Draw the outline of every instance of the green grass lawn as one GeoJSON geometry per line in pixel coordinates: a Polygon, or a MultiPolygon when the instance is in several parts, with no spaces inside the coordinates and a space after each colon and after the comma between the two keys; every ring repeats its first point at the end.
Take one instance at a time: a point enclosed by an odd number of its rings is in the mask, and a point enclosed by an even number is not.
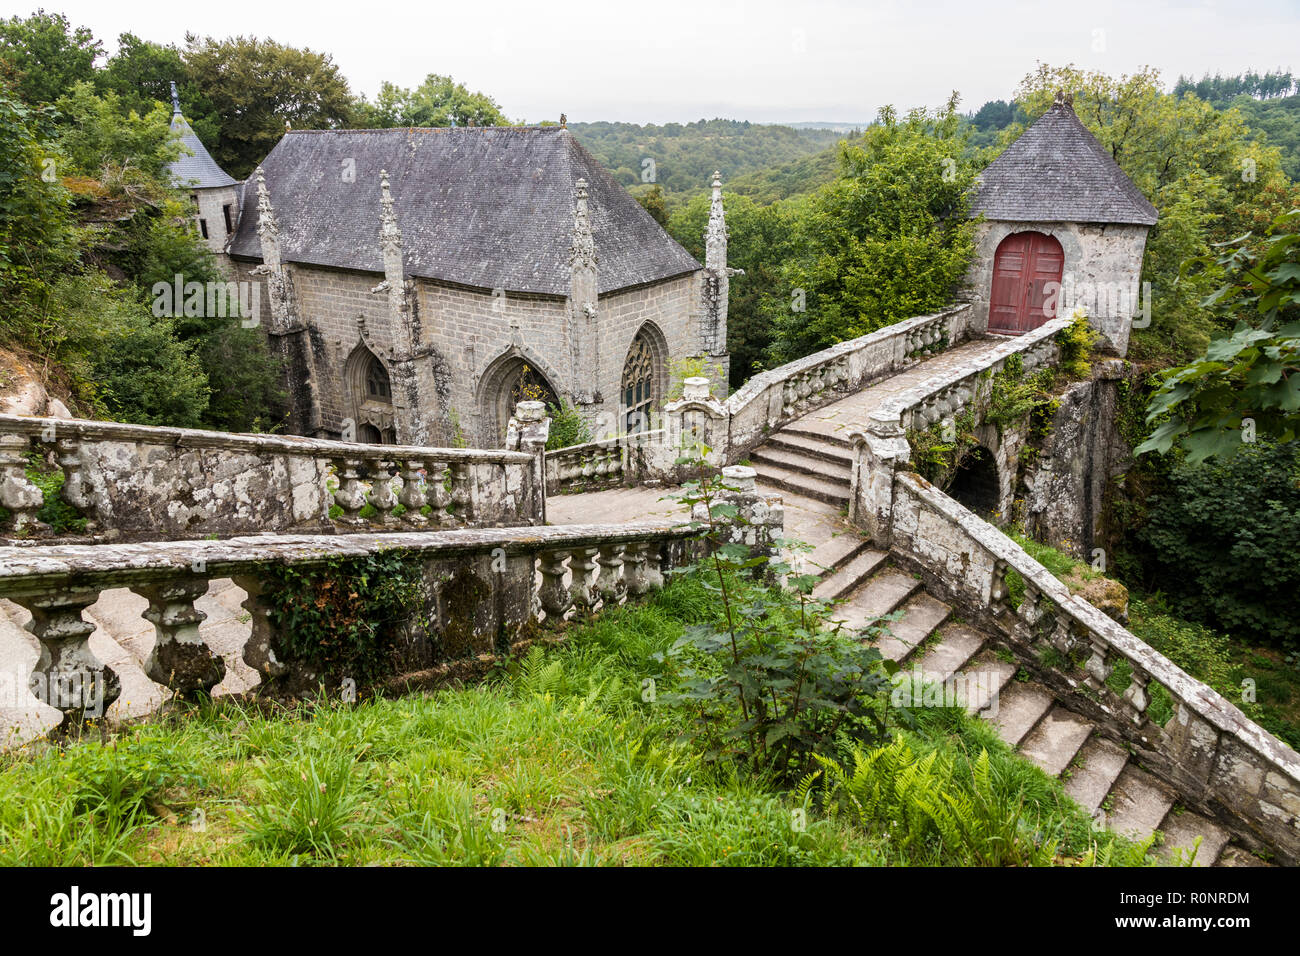
{"type": "Polygon", "coordinates": [[[1008,750],[988,725],[952,709],[920,711],[891,744],[890,761],[920,761],[933,754],[930,789],[944,787],[976,806],[976,819],[960,833],[934,823],[894,781],[905,776],[894,766],[885,796],[857,807],[813,784],[802,802],[758,775],[704,762],[681,735],[686,719],[678,709],[646,700],[644,681],[658,673],[650,658],[678,638],[685,624],[711,617],[709,595],[688,577],[648,601],[568,626],[565,639],[480,685],[348,705],[309,701],[285,712],[218,702],[187,713],[123,728],[105,744],[96,739],[59,749],[37,744],[0,757],[0,862],[11,865],[163,864],[270,865],[914,865],[978,863],[996,842],[1000,859],[1069,864],[1150,862],[1149,849],[1092,829],[1087,815],[1063,795],[1060,784],[1008,750]]]}

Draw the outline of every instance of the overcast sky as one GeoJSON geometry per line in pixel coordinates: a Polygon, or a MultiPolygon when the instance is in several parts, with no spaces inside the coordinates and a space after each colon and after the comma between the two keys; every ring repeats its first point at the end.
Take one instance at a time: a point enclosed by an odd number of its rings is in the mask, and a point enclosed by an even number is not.
{"type": "MultiPolygon", "coordinates": [[[[156,42],[182,44],[186,32],[222,37],[249,33],[330,53],[355,90],[373,97],[383,79],[414,87],[429,72],[444,73],[494,97],[511,119],[537,121],[567,113],[572,121],[682,122],[718,116],[763,122],[811,120],[859,121],[872,118],[880,105],[938,105],[956,88],[967,111],[990,99],[1007,98],[1036,61],[1123,73],[1151,64],[1172,84],[1178,74],[1300,67],[1300,0],[1188,0],[1184,2],[985,3],[726,0],[530,0],[419,0],[315,0],[309,3],[280,0],[39,0],[47,10],[64,12],[74,24],[89,26],[111,53],[118,35],[127,31],[156,42]]],[[[0,0],[0,13],[28,15],[38,4],[0,0]]]]}

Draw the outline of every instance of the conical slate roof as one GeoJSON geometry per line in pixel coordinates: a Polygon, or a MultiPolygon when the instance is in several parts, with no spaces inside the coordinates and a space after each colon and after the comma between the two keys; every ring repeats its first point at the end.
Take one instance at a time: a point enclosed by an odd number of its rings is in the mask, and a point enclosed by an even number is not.
{"type": "Polygon", "coordinates": [[[1059,100],[983,171],[971,215],[983,214],[987,219],[1011,221],[1058,221],[1154,225],[1158,212],[1076,115],[1070,104],[1059,100]]]}
{"type": "MultiPolygon", "coordinates": [[[[562,296],[570,289],[569,255],[575,220],[575,185],[580,178],[588,182],[591,221],[597,251],[599,292],[603,293],[690,273],[701,268],[601,166],[563,126],[543,127],[479,127],[287,132],[262,164],[283,260],[348,269],[383,272],[379,234],[381,169],[388,173],[407,274],[479,288],[562,296]]],[[[231,255],[259,259],[257,178],[251,175],[243,186],[241,221],[229,248],[231,255]]]]}
{"type": "Polygon", "coordinates": [[[195,188],[210,188],[234,185],[238,182],[223,171],[209,153],[176,107],[171,120],[171,131],[179,135],[181,141],[194,155],[183,154],[168,167],[175,184],[195,188]]]}

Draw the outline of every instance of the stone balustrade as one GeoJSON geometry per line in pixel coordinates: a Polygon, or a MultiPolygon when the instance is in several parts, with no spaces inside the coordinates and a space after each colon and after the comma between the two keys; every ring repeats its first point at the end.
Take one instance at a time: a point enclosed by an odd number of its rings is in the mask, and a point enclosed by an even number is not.
{"type": "Polygon", "coordinates": [[[963,304],[935,314],[905,320],[754,376],[722,404],[727,422],[725,452],[728,461],[738,460],[771,432],[807,412],[853,392],[876,379],[894,374],[969,337],[971,306],[963,304]]]}
{"type": "Polygon", "coordinates": [[[899,396],[885,403],[872,414],[872,427],[888,431],[892,426],[923,431],[937,423],[955,418],[974,402],[986,401],[990,394],[992,377],[1004,369],[1011,356],[1019,356],[1025,374],[1032,374],[1055,362],[1060,355],[1056,336],[1071,323],[1072,317],[1063,316],[1049,321],[1035,330],[1007,340],[969,362],[961,364],[923,382],[899,396]]]}
{"type": "Polygon", "coordinates": [[[41,489],[28,477],[29,457],[61,476],[60,499],[87,520],[86,534],[97,540],[158,540],[260,533],[358,531],[374,527],[412,530],[534,524],[544,521],[544,488],[538,452],[526,450],[481,450],[362,444],[290,436],[238,434],[104,422],[0,415],[0,506],[6,511],[0,534],[26,539],[49,535],[37,517],[45,501],[41,489]]]}
{"type": "Polygon", "coordinates": [[[30,628],[42,650],[29,684],[34,696],[64,713],[60,734],[77,730],[85,720],[101,716],[120,694],[120,678],[91,652],[89,638],[95,627],[82,614],[106,590],[126,587],[149,600],[143,616],[155,626],[157,639],[144,668],[149,677],[181,697],[209,691],[224,677],[224,663],[206,646],[199,628],[205,616],[195,605],[213,579],[231,579],[249,595],[243,606],[250,614],[250,633],[242,657],[264,680],[294,675],[311,680],[317,675],[297,673],[294,660],[270,622],[265,597],[268,566],[308,567],[392,550],[420,566],[427,591],[422,608],[412,608],[413,619],[423,620],[424,660],[437,657],[441,634],[457,634],[454,658],[504,652],[530,625],[612,605],[663,586],[663,573],[699,548],[701,531],[692,523],[645,523],[610,526],[585,525],[330,535],[284,535],[106,545],[60,544],[0,547],[0,595],[31,611],[30,628]]]}
{"type": "Polygon", "coordinates": [[[545,469],[548,493],[594,490],[625,483],[629,441],[640,436],[621,435],[546,452],[545,469]]]}
{"type": "Polygon", "coordinates": [[[894,492],[888,527],[875,527],[876,543],[888,546],[897,559],[916,566],[931,587],[1004,636],[1010,649],[1051,688],[1132,748],[1147,769],[1176,787],[1187,804],[1221,819],[1250,846],[1274,851],[1289,864],[1300,863],[1300,756],[1255,724],[1223,696],[1192,677],[1091,604],[1077,596],[1008,537],[912,472],[889,472],[894,492]],[[1149,718],[1153,686],[1162,686],[1173,703],[1174,715],[1163,728],[1149,718]],[[1018,574],[1024,592],[1017,606],[1009,598],[1008,573],[1018,574]]]}

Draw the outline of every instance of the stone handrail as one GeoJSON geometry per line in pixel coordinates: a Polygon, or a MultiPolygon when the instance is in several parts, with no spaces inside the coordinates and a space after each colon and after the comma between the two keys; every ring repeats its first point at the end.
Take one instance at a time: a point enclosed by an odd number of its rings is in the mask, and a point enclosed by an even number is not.
{"type": "Polygon", "coordinates": [[[892,374],[960,342],[970,334],[971,305],[962,304],[935,314],[911,318],[828,348],[798,360],[755,375],[723,403],[728,423],[726,457],[732,461],[744,454],[772,430],[875,379],[892,374]]]}
{"type": "Polygon", "coordinates": [[[642,470],[638,461],[640,450],[650,445],[662,443],[665,439],[664,429],[627,433],[581,444],[548,451],[544,454],[547,492],[596,490],[602,487],[620,485],[640,476],[642,470]]]}
{"type": "Polygon", "coordinates": [[[51,453],[62,476],[61,499],[88,520],[87,532],[102,539],[177,539],[209,534],[357,531],[374,526],[417,529],[540,523],[543,519],[543,485],[536,456],[527,452],[365,444],[291,436],[240,434],[95,421],[0,415],[0,505],[8,511],[8,534],[38,538],[43,531],[36,516],[44,503],[43,493],[27,476],[29,453],[51,453]]]}
{"type": "Polygon", "coordinates": [[[1292,865],[1300,861],[1300,756],[1253,722],[1224,697],[1188,674],[1090,603],[1077,596],[1008,537],[914,473],[895,472],[889,547],[916,565],[931,584],[955,598],[964,607],[982,609],[1029,668],[1046,668],[1045,682],[1096,711],[1091,716],[1116,731],[1137,751],[1145,766],[1177,787],[1187,801],[1225,820],[1246,841],[1274,851],[1292,865]],[[1174,715],[1163,728],[1148,716],[1152,683],[1162,686],[1174,701],[1174,715]],[[1023,580],[1024,596],[1018,608],[1010,605],[1006,575],[1012,570],[1023,580]],[[1110,686],[1116,665],[1122,662],[1129,673],[1122,691],[1110,686]],[[1067,664],[1051,667],[1042,652],[1050,646],[1067,664]]]}
{"type": "Polygon", "coordinates": [[[930,378],[880,406],[870,414],[871,423],[877,434],[882,433],[879,428],[892,426],[920,430],[959,414],[972,402],[987,398],[989,373],[998,374],[1013,355],[1020,355],[1026,375],[1056,361],[1059,352],[1056,336],[1072,322],[1071,315],[1050,320],[1036,329],[998,344],[970,361],[930,378]]]}
{"type": "Polygon", "coordinates": [[[121,692],[120,680],[89,648],[94,626],[81,615],[105,590],[127,587],[149,600],[143,616],[155,625],[157,640],[144,668],[150,678],[181,696],[208,691],[224,678],[224,661],[207,647],[198,628],[206,616],[195,605],[212,580],[230,578],[249,595],[243,604],[252,619],[243,659],[265,679],[295,676],[315,679],[286,650],[268,617],[266,570],[275,566],[307,567],[390,551],[418,564],[427,593],[421,607],[412,607],[414,619],[423,619],[423,639],[427,659],[469,657],[502,652],[533,623],[620,602],[662,586],[664,571],[687,556],[703,532],[689,521],[618,525],[571,525],[413,532],[267,536],[107,545],[58,544],[0,547],[0,595],[31,611],[29,629],[41,644],[41,655],[29,682],[31,694],[65,714],[57,734],[75,733],[85,719],[101,716],[121,692]],[[456,635],[454,651],[447,651],[446,635],[456,635]]]}

